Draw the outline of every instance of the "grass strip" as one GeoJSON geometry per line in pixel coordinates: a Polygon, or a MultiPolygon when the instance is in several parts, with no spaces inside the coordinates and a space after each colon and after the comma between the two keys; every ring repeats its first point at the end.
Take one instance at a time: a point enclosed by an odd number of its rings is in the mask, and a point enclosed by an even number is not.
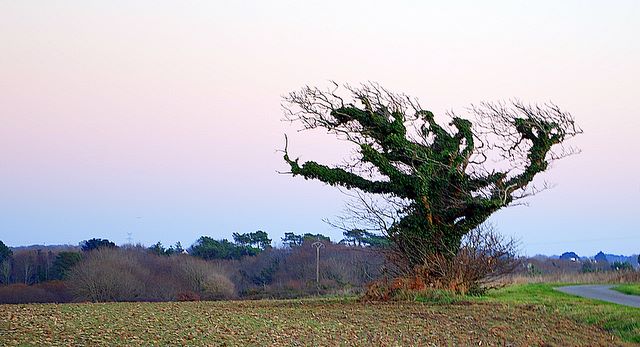
{"type": "Polygon", "coordinates": [[[531,284],[514,285],[491,291],[481,298],[471,298],[471,300],[492,301],[520,305],[541,305],[551,314],[561,314],[575,321],[598,326],[626,341],[640,343],[640,309],[601,301],[578,297],[560,292],[553,288],[564,285],[559,283],[553,284],[545,283],[531,284]]]}
{"type": "Polygon", "coordinates": [[[611,288],[619,292],[630,295],[635,295],[640,296],[640,284],[624,284],[611,288]]]}

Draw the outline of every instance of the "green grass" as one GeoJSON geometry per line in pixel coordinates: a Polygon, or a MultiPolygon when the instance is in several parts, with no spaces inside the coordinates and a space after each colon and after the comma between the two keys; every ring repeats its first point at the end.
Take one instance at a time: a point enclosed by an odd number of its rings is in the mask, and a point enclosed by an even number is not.
{"type": "MultiPolygon", "coordinates": [[[[490,291],[486,296],[475,300],[506,303],[516,305],[534,305],[542,307],[549,315],[562,315],[578,322],[596,325],[619,337],[628,342],[640,342],[640,309],[600,301],[577,297],[554,290],[553,288],[563,284],[542,284],[513,285],[497,290],[490,291]]],[[[639,286],[635,285],[636,291],[639,286]]]]}
{"type": "Polygon", "coordinates": [[[625,294],[632,295],[636,295],[640,296],[640,284],[623,284],[625,285],[620,285],[613,288],[615,290],[625,294]]]}

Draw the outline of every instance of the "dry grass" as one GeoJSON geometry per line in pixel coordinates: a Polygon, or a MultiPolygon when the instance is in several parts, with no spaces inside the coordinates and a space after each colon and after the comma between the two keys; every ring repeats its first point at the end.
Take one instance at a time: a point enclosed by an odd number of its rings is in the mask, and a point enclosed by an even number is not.
{"type": "Polygon", "coordinates": [[[505,283],[521,284],[536,283],[578,283],[611,284],[636,283],[640,282],[640,272],[634,271],[622,271],[618,272],[614,271],[608,271],[606,272],[576,273],[577,272],[558,273],[539,275],[514,275],[504,279],[505,283]]]}

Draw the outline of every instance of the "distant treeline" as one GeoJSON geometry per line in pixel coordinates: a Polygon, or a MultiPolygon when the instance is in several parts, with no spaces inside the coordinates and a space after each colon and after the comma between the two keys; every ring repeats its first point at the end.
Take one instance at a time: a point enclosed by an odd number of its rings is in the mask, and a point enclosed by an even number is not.
{"type": "MultiPolygon", "coordinates": [[[[272,241],[266,232],[233,233],[233,241],[202,236],[186,249],[179,243],[166,247],[159,242],[148,247],[140,244],[119,246],[107,239],[94,238],[83,241],[77,246],[33,246],[10,249],[0,241],[0,303],[95,301],[171,301],[249,298],[290,298],[321,294],[362,293],[368,284],[393,271],[392,267],[384,261],[384,254],[389,244],[384,237],[356,229],[344,233],[344,238],[337,243],[320,234],[303,234],[287,233],[281,238],[280,247],[272,247],[272,241]],[[316,283],[316,249],[311,245],[318,241],[322,243],[319,266],[320,281],[316,283]]],[[[518,273],[528,275],[617,271],[633,271],[638,261],[621,262],[619,256],[608,261],[608,255],[601,253],[592,258],[579,257],[570,251],[559,257],[538,256],[521,259],[518,273]]]]}
{"type": "Polygon", "coordinates": [[[185,250],[180,243],[165,248],[160,242],[148,247],[139,244],[119,246],[107,239],[95,238],[83,241],[79,246],[35,247],[10,249],[0,242],[0,303],[92,301],[158,301],[245,298],[284,298],[326,293],[361,292],[369,281],[380,277],[384,261],[382,255],[373,249],[387,246],[385,238],[360,230],[344,232],[344,239],[336,244],[322,234],[304,234],[286,233],[279,248],[271,247],[272,241],[266,232],[233,233],[233,241],[203,236],[185,250]],[[320,281],[316,284],[316,250],[310,245],[318,241],[323,243],[320,260],[320,281]]]}
{"type": "Polygon", "coordinates": [[[559,256],[550,256],[538,255],[524,259],[523,266],[527,267],[523,272],[534,275],[545,275],[559,273],[586,273],[616,271],[632,271],[638,268],[639,255],[626,256],[606,254],[600,252],[593,257],[579,257],[575,252],[566,252],[559,256]]]}

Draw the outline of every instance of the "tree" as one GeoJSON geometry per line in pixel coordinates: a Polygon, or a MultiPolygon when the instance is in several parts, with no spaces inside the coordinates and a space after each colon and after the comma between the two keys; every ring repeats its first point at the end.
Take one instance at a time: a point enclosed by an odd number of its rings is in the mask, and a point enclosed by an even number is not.
{"type": "Polygon", "coordinates": [[[626,271],[633,270],[633,266],[630,263],[626,262],[615,261],[611,266],[611,269],[615,271],[626,271]]]}
{"type": "Polygon", "coordinates": [[[82,254],[77,252],[68,252],[64,251],[57,254],[52,266],[52,277],[55,279],[65,279],[71,268],[82,260],[82,254]]]}
{"type": "Polygon", "coordinates": [[[38,251],[32,250],[31,250],[17,252],[13,257],[13,269],[15,272],[14,281],[26,284],[27,286],[36,282],[35,273],[36,275],[36,252],[38,251]]]}
{"type": "Polygon", "coordinates": [[[189,253],[194,256],[207,260],[216,259],[239,259],[245,256],[253,256],[259,254],[259,249],[251,247],[246,247],[237,245],[225,239],[219,241],[207,236],[201,236],[190,248],[189,253]]]}
{"type": "Polygon", "coordinates": [[[283,104],[286,119],[301,124],[304,129],[323,129],[354,145],[357,155],[342,165],[333,167],[312,161],[301,162],[289,156],[288,143],[285,137],[284,159],[290,168],[289,174],[322,181],[327,184],[357,190],[362,204],[355,212],[361,221],[377,223],[377,228],[388,236],[405,267],[409,269],[422,265],[429,254],[442,254],[452,258],[460,248],[462,238],[501,208],[511,205],[540,190],[531,186],[534,176],[548,169],[550,162],[576,152],[562,147],[564,141],[582,132],[575,124],[571,115],[560,110],[556,105],[530,106],[518,101],[507,103],[482,103],[469,109],[476,121],[461,118],[450,112],[448,126],[437,121],[433,113],[421,107],[417,100],[402,94],[393,93],[371,82],[357,88],[345,86],[352,99],[338,95],[338,85],[332,90],[325,91],[315,87],[306,87],[285,97],[283,104]],[[383,199],[383,207],[366,199],[369,194],[383,199]],[[501,159],[492,168],[489,164],[496,161],[487,159],[501,159]]]}
{"type": "Polygon", "coordinates": [[[215,259],[220,259],[231,258],[229,250],[231,246],[230,244],[228,248],[224,246],[229,242],[224,243],[207,236],[201,236],[190,248],[189,253],[194,256],[199,257],[206,260],[215,259]]]}
{"type": "Polygon", "coordinates": [[[1,241],[0,242],[0,263],[4,262],[5,260],[9,260],[13,254],[12,250],[1,241]]]}
{"type": "Polygon", "coordinates": [[[93,239],[86,240],[81,242],[80,245],[82,251],[86,252],[105,247],[110,248],[116,248],[116,244],[112,242],[107,239],[91,238],[93,239]]]}
{"type": "Polygon", "coordinates": [[[608,261],[605,254],[601,251],[594,256],[594,260],[598,263],[602,263],[604,264],[608,263],[608,261]]]}
{"type": "Polygon", "coordinates": [[[176,242],[175,246],[170,246],[167,248],[164,247],[160,241],[157,242],[157,243],[149,247],[148,250],[152,253],[161,256],[170,256],[183,253],[184,250],[180,242],[176,242]]]}
{"type": "Polygon", "coordinates": [[[342,243],[349,244],[353,246],[362,246],[363,240],[365,236],[365,230],[359,229],[352,229],[343,232],[344,239],[340,241],[342,243]]]}
{"type": "Polygon", "coordinates": [[[171,255],[172,251],[170,251],[167,249],[165,249],[160,241],[157,242],[157,243],[148,248],[150,252],[159,256],[166,256],[171,255]]]}
{"type": "Polygon", "coordinates": [[[293,248],[293,247],[302,245],[303,241],[303,239],[302,235],[298,235],[292,232],[285,232],[283,239],[282,237],[281,239],[284,245],[290,247],[288,248],[293,248]]]}
{"type": "Polygon", "coordinates": [[[388,240],[386,237],[375,234],[362,229],[352,229],[343,232],[344,239],[340,241],[340,243],[349,244],[360,247],[362,246],[379,247],[383,247],[388,246],[388,240]]]}
{"type": "Polygon", "coordinates": [[[308,242],[323,241],[330,242],[330,238],[324,235],[317,233],[318,234],[305,233],[303,236],[302,234],[303,242],[308,242]]]}
{"type": "Polygon", "coordinates": [[[260,250],[265,250],[271,247],[271,240],[266,232],[259,230],[255,232],[241,234],[239,233],[233,233],[233,237],[236,244],[242,247],[251,247],[256,248],[260,250]]]}
{"type": "Polygon", "coordinates": [[[385,248],[389,246],[390,242],[388,238],[387,237],[378,235],[365,231],[365,236],[363,240],[363,244],[370,247],[379,248],[385,248]]]}
{"type": "Polygon", "coordinates": [[[580,260],[580,257],[574,252],[565,252],[558,258],[561,260],[576,261],[580,260]]]}
{"type": "Polygon", "coordinates": [[[596,272],[597,270],[597,269],[594,265],[594,263],[588,260],[583,263],[582,262],[581,272],[584,273],[589,273],[596,272]]]}
{"type": "Polygon", "coordinates": [[[2,283],[7,284],[11,283],[10,282],[12,267],[10,260],[9,261],[8,259],[1,262],[0,263],[0,273],[2,281],[2,283]]]}
{"type": "Polygon", "coordinates": [[[173,250],[173,254],[182,254],[184,251],[183,246],[182,248],[181,242],[178,241],[173,247],[170,247],[170,250],[173,250]]]}
{"type": "Polygon", "coordinates": [[[283,254],[280,250],[269,249],[266,251],[261,253],[255,257],[247,257],[238,263],[239,269],[238,268],[239,273],[248,284],[262,287],[261,289],[263,290],[274,281],[277,270],[278,271],[281,261],[283,261],[283,254]]]}

